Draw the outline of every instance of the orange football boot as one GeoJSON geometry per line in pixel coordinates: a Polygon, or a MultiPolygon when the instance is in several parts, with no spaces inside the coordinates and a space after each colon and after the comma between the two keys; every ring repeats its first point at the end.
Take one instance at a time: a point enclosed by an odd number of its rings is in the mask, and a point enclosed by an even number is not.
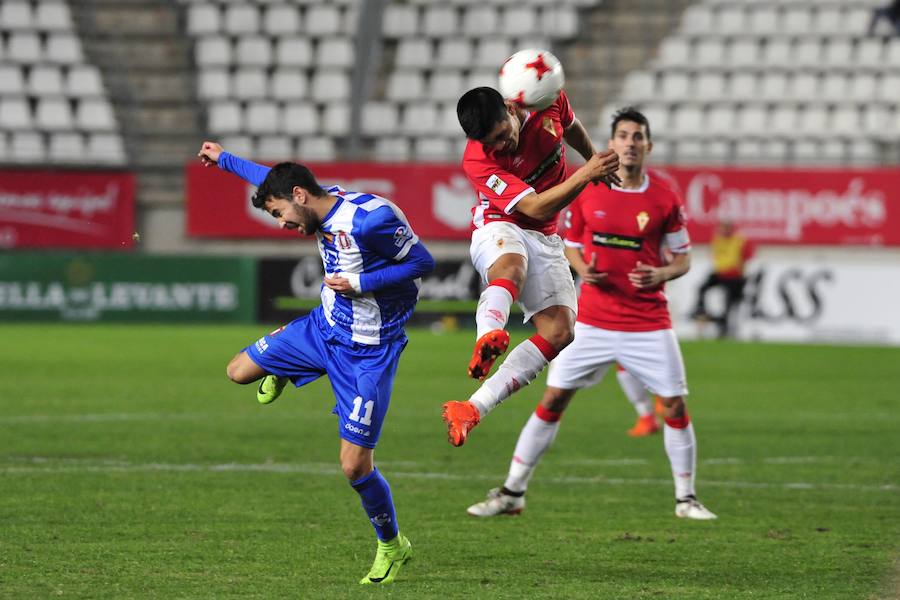
{"type": "Polygon", "coordinates": [[[661,400],[659,396],[655,396],[655,412],[658,417],[663,418],[665,417],[665,407],[661,400]]]}
{"type": "Polygon", "coordinates": [[[443,405],[442,417],[448,428],[448,440],[454,446],[458,447],[464,444],[467,438],[468,433],[480,422],[480,415],[476,407],[468,401],[450,401],[443,405]]]}
{"type": "Polygon", "coordinates": [[[509,333],[502,329],[495,329],[481,336],[476,342],[474,349],[472,358],[468,366],[468,376],[474,379],[484,380],[490,371],[496,359],[504,353],[508,348],[510,341],[509,333]]]}
{"type": "Polygon", "coordinates": [[[659,426],[655,416],[650,414],[638,418],[633,428],[629,429],[627,432],[629,436],[636,437],[643,437],[651,435],[659,431],[659,426]]]}

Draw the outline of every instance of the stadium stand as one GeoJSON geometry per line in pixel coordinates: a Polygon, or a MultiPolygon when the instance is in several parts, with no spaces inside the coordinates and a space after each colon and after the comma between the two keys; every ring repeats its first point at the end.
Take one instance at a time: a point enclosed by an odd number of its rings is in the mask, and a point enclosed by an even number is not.
{"type": "Polygon", "coordinates": [[[18,164],[35,163],[121,165],[126,163],[125,145],[99,68],[85,58],[69,4],[62,0],[35,2],[23,0],[6,0],[0,4],[0,163],[18,164]]]}
{"type": "Polygon", "coordinates": [[[633,103],[645,108],[652,123],[657,123],[659,158],[666,162],[773,164],[869,165],[897,161],[896,139],[900,133],[900,38],[866,34],[874,1],[864,0],[849,2],[800,0],[789,2],[755,2],[708,0],[691,5],[684,13],[678,30],[661,42],[655,60],[627,75],[619,99],[603,110],[606,115],[621,103],[633,103]]]}

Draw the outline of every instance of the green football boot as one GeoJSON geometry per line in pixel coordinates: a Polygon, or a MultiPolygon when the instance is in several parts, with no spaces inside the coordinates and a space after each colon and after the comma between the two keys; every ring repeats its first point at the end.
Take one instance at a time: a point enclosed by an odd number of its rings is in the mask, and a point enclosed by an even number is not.
{"type": "Polygon", "coordinates": [[[393,582],[402,566],[412,558],[412,549],[409,540],[401,534],[389,542],[378,541],[378,547],[373,564],[368,574],[361,580],[359,584],[385,584],[393,582]]]}
{"type": "Polygon", "coordinates": [[[278,398],[281,394],[288,381],[288,377],[278,377],[274,375],[266,375],[260,382],[257,392],[257,399],[260,404],[269,404],[278,398]]]}

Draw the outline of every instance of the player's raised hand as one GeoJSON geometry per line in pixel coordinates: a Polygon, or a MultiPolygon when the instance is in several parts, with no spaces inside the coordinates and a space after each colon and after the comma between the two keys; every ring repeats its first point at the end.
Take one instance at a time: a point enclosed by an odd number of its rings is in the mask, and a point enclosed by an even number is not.
{"type": "Polygon", "coordinates": [[[598,256],[595,252],[586,266],[585,270],[581,275],[584,282],[591,285],[599,285],[606,280],[608,274],[597,270],[597,262],[598,256]]]}
{"type": "Polygon", "coordinates": [[[665,272],[660,268],[644,264],[638,261],[634,269],[628,274],[628,278],[634,286],[640,289],[655,287],[666,281],[665,272]]]}
{"type": "Polygon", "coordinates": [[[219,156],[223,151],[223,147],[219,144],[215,142],[205,141],[202,145],[200,151],[198,152],[198,156],[204,166],[209,167],[215,166],[218,162],[219,156]]]}

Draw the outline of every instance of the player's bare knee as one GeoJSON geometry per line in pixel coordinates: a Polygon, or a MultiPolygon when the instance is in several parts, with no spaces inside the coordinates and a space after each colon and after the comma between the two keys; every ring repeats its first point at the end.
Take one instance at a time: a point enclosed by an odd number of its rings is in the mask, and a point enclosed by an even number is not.
{"type": "Polygon", "coordinates": [[[341,467],[343,472],[348,481],[352,482],[356,481],[369,474],[373,470],[365,461],[349,460],[342,460],[341,467]]]}
{"type": "Polygon", "coordinates": [[[547,410],[559,413],[564,412],[574,394],[574,390],[566,390],[558,388],[547,387],[540,403],[543,408],[547,410]]]}
{"type": "Polygon", "coordinates": [[[242,364],[241,355],[239,354],[232,358],[226,367],[226,375],[233,383],[244,384],[251,382],[247,378],[246,374],[242,368],[242,364]]]}
{"type": "Polygon", "coordinates": [[[665,418],[680,418],[684,416],[685,410],[685,404],[683,396],[676,396],[672,397],[660,397],[660,400],[663,405],[665,418]]]}

